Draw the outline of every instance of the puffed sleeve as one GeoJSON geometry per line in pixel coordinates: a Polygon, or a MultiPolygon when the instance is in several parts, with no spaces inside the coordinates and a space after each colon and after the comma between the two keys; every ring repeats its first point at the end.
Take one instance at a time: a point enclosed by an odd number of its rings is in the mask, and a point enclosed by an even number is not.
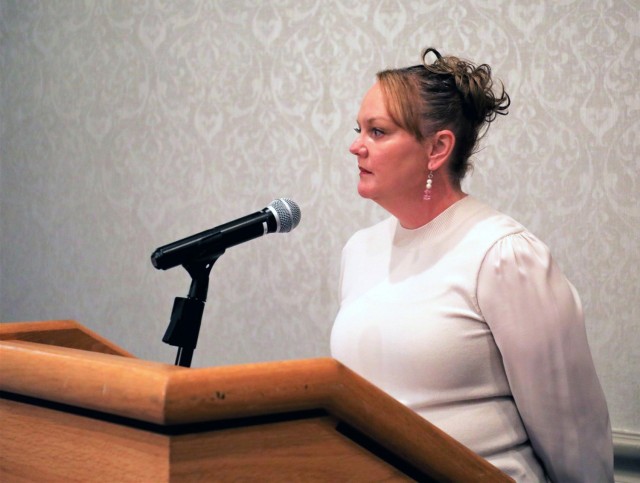
{"type": "Polygon", "coordinates": [[[500,351],[511,390],[533,448],[553,482],[613,482],[613,452],[610,423],[605,398],[597,377],[588,344],[581,305],[575,288],[570,284],[551,257],[548,248],[531,234],[526,232],[504,237],[489,250],[481,267],[478,280],[478,304],[500,351]]]}

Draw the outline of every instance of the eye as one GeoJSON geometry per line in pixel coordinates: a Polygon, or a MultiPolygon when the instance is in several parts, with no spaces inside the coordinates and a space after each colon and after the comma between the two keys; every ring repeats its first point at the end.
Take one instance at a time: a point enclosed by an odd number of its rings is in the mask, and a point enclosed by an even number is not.
{"type": "Polygon", "coordinates": [[[373,138],[382,137],[380,136],[384,135],[384,131],[378,128],[372,128],[370,131],[372,135],[373,138]]]}
{"type": "Polygon", "coordinates": [[[358,134],[362,133],[361,132],[361,128],[359,126],[355,126],[357,127],[354,127],[354,131],[358,134]]]}

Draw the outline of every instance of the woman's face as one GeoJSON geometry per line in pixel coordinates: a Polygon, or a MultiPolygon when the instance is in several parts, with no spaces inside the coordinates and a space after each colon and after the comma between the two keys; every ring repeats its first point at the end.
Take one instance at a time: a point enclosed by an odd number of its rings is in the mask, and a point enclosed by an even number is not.
{"type": "Polygon", "coordinates": [[[356,156],[360,172],[358,191],[361,196],[375,201],[384,207],[394,205],[399,202],[421,200],[427,173],[427,150],[424,143],[419,142],[413,135],[401,128],[393,121],[386,108],[382,91],[378,82],[365,95],[358,114],[356,131],[358,135],[350,147],[350,152],[356,156]]]}

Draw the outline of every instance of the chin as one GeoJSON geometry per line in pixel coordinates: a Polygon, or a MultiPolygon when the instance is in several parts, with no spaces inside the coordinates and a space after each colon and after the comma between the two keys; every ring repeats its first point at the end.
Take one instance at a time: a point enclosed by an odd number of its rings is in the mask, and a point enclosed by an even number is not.
{"type": "Polygon", "coordinates": [[[370,185],[371,184],[365,183],[361,181],[357,186],[357,190],[359,195],[363,198],[368,199],[373,199],[375,196],[375,188],[370,185]]]}
{"type": "Polygon", "coordinates": [[[365,188],[362,188],[358,187],[358,193],[360,196],[361,197],[367,199],[373,199],[373,195],[371,191],[365,188]]]}

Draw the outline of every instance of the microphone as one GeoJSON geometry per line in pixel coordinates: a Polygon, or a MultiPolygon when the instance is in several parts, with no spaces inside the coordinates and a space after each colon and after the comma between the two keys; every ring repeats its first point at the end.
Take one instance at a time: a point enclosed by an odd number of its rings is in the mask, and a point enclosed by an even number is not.
{"type": "Polygon", "coordinates": [[[301,218],[301,212],[299,206],[292,200],[285,198],[281,198],[273,201],[262,210],[216,227],[177,241],[163,246],[156,249],[151,256],[151,262],[156,269],[166,270],[185,263],[210,261],[222,255],[226,249],[269,233],[287,233],[297,227],[301,218]]]}

